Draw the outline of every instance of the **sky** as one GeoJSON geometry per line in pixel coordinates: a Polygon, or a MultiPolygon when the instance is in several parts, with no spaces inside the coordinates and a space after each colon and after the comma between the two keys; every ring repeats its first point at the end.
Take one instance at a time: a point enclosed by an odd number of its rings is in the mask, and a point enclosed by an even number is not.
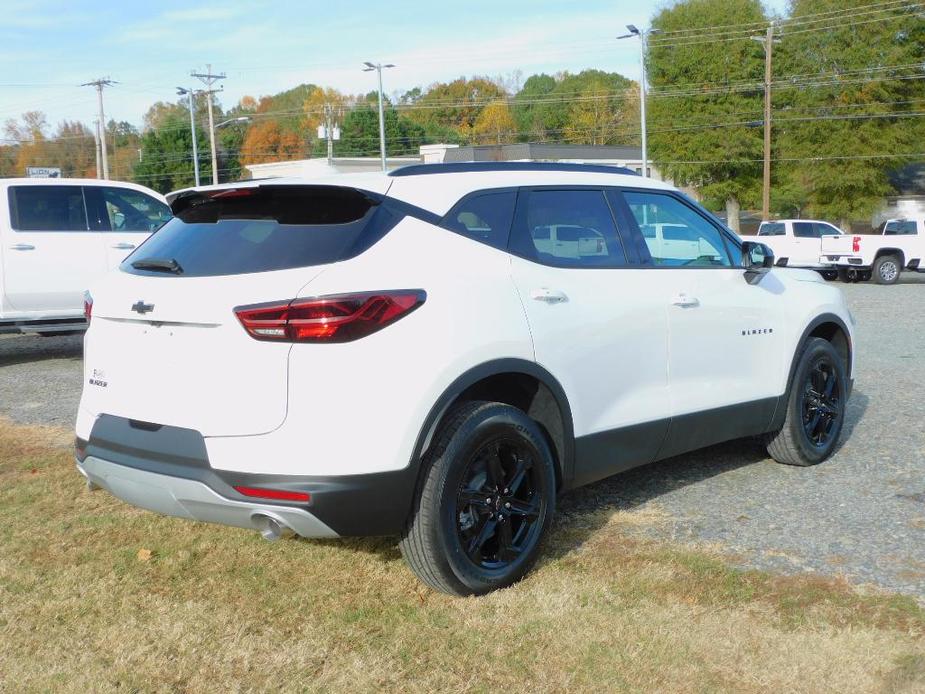
{"type": "MultiPolygon", "coordinates": [[[[32,109],[44,111],[52,128],[63,119],[92,123],[98,113],[95,89],[79,85],[105,76],[119,82],[104,91],[106,119],[125,120],[140,127],[146,109],[157,100],[174,101],[177,86],[201,86],[189,73],[207,68],[227,74],[219,101],[229,107],[245,96],[270,95],[305,82],[334,87],[345,93],[363,93],[376,89],[375,74],[362,72],[363,61],[394,63],[396,67],[384,72],[384,89],[389,95],[466,75],[509,76],[598,68],[638,79],[638,41],[614,39],[631,23],[643,28],[669,0],[581,0],[467,0],[460,2],[409,0],[328,2],[273,0],[148,1],[126,0],[4,0],[0,25],[0,122],[32,109]]],[[[786,0],[764,0],[771,12],[784,12],[786,0]]]]}

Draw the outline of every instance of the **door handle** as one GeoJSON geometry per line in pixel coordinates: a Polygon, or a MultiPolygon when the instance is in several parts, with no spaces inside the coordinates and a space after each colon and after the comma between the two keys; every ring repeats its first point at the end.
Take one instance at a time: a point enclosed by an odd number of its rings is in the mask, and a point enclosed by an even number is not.
{"type": "Polygon", "coordinates": [[[23,243],[19,243],[11,246],[11,250],[26,251],[34,250],[36,246],[29,244],[23,243]]]}
{"type": "Polygon", "coordinates": [[[568,299],[565,293],[561,291],[542,287],[543,288],[533,289],[530,293],[531,299],[551,304],[566,302],[568,299]]]}
{"type": "Polygon", "coordinates": [[[699,306],[699,300],[695,297],[690,296],[684,292],[681,292],[672,298],[671,303],[676,306],[683,307],[694,307],[699,306]]]}
{"type": "Polygon", "coordinates": [[[112,246],[112,248],[122,250],[131,250],[136,248],[136,244],[126,243],[117,243],[112,246]]]}

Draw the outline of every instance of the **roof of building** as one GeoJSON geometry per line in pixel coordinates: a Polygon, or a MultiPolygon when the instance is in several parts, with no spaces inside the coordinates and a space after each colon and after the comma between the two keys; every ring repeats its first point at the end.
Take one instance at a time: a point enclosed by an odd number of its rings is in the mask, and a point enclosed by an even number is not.
{"type": "Polygon", "coordinates": [[[641,148],[634,146],[610,145],[587,145],[519,143],[506,145],[483,145],[465,146],[447,149],[444,158],[444,162],[485,161],[544,160],[574,160],[578,161],[595,160],[641,161],[641,148]]]}

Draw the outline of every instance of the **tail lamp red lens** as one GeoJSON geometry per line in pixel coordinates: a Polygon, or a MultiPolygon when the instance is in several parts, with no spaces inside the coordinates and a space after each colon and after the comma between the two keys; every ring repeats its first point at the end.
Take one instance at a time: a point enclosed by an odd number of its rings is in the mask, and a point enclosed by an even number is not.
{"type": "Polygon", "coordinates": [[[310,493],[304,492],[299,492],[286,490],[262,488],[258,488],[243,486],[234,486],[234,489],[243,495],[249,497],[267,499],[284,501],[303,502],[308,503],[311,499],[310,493]]]}
{"type": "Polygon", "coordinates": [[[854,236],[852,240],[852,252],[856,253],[860,252],[860,246],[861,236],[854,236]]]}
{"type": "Polygon", "coordinates": [[[87,322],[89,323],[91,319],[92,315],[93,301],[92,297],[89,292],[84,292],[84,315],[87,322]]]}
{"type": "Polygon", "coordinates": [[[353,341],[374,333],[404,317],[424,303],[427,294],[422,290],[394,290],[329,296],[310,299],[298,299],[287,302],[238,307],[234,312],[245,329],[255,340],[308,343],[339,343],[353,341]]]}

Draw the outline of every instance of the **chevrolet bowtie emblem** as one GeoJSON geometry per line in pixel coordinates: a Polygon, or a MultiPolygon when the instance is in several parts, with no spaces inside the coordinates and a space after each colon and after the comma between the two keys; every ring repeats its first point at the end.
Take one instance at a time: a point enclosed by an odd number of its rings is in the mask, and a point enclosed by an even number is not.
{"type": "Polygon", "coordinates": [[[132,310],[142,315],[149,312],[153,311],[155,305],[151,304],[145,304],[141,299],[131,306],[131,310],[132,310]]]}

